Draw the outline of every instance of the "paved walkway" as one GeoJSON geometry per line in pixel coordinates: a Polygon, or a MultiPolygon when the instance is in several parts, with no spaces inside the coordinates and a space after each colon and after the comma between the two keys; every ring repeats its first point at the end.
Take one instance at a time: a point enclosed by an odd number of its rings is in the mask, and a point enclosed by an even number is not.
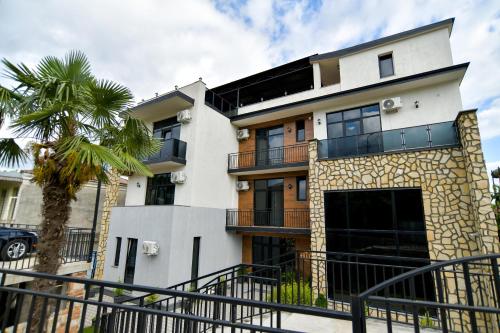
{"type": "MultiPolygon", "coordinates": [[[[352,333],[352,325],[350,321],[297,314],[287,313],[282,313],[282,328],[303,332],[329,332],[352,333]]],[[[383,320],[369,319],[367,321],[367,333],[380,333],[387,332],[387,328],[386,324],[383,320]]],[[[414,332],[413,326],[398,324],[393,324],[393,332],[404,333],[409,333],[414,332]]],[[[436,333],[441,331],[430,329],[421,329],[420,332],[427,333],[436,333]]]]}

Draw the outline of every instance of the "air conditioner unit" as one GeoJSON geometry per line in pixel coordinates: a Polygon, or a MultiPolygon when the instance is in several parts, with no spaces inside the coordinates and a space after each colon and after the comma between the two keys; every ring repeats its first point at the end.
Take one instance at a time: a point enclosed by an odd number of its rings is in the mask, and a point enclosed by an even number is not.
{"type": "Polygon", "coordinates": [[[170,178],[171,182],[175,184],[181,184],[185,183],[186,179],[186,176],[184,172],[182,171],[178,171],[176,172],[172,172],[170,178]]]}
{"type": "Polygon", "coordinates": [[[191,112],[187,109],[177,113],[177,121],[182,124],[184,124],[189,123],[192,119],[191,112]]]}
{"type": "Polygon", "coordinates": [[[249,130],[247,129],[241,129],[237,131],[237,139],[240,140],[245,140],[249,138],[250,137],[249,130]]]}
{"type": "Polygon", "coordinates": [[[249,189],[249,182],[247,181],[238,181],[237,184],[237,191],[248,191],[249,189]]]}
{"type": "Polygon", "coordinates": [[[143,251],[143,254],[145,254],[149,256],[154,256],[158,255],[159,251],[159,246],[157,242],[155,241],[143,241],[142,247],[143,251]]]}
{"type": "Polygon", "coordinates": [[[399,97],[392,97],[394,98],[390,98],[382,100],[380,104],[381,104],[381,108],[384,112],[389,113],[393,113],[398,111],[402,106],[401,98],[399,97]]]}

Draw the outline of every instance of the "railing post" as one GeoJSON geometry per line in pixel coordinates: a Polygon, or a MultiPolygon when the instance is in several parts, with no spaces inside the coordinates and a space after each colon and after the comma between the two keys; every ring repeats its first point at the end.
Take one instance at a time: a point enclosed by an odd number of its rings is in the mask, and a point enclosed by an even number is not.
{"type": "MultiPolygon", "coordinates": [[[[277,274],[278,272],[277,281],[277,303],[280,304],[281,304],[281,267],[278,267],[278,269],[277,274]]],[[[281,328],[281,310],[277,310],[277,328],[281,328]]]]}
{"type": "Polygon", "coordinates": [[[353,295],[355,296],[352,296],[351,304],[352,326],[352,332],[355,333],[363,333],[365,332],[364,321],[364,314],[362,310],[362,302],[361,298],[357,295],[353,295]]]}
{"type": "MultiPolygon", "coordinates": [[[[230,315],[231,319],[231,323],[236,323],[237,315],[237,309],[236,304],[232,303],[231,306],[230,315]]],[[[231,297],[234,298],[234,294],[235,290],[234,288],[235,280],[235,271],[233,267],[231,274],[231,297]]],[[[234,327],[231,327],[231,333],[235,333],[236,332],[234,327]]]]}
{"type": "MultiPolygon", "coordinates": [[[[465,262],[461,265],[463,266],[463,270],[465,286],[466,290],[467,304],[472,307],[474,306],[473,294],[471,282],[470,275],[469,267],[467,262],[465,262]]],[[[469,313],[470,316],[471,330],[473,333],[477,333],[478,331],[476,318],[474,310],[470,310],[469,313]]]]}

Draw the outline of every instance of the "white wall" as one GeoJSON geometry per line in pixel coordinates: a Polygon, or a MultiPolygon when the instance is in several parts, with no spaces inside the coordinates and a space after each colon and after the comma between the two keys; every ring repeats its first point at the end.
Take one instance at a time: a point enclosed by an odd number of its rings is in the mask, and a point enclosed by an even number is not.
{"type": "Polygon", "coordinates": [[[201,208],[173,206],[148,206],[146,207],[115,207],[112,211],[110,228],[104,272],[104,279],[112,281],[123,280],[128,238],[138,238],[138,247],[134,283],[159,287],[167,287],[190,279],[191,273],[193,237],[201,237],[200,248],[199,277],[223,268],[241,263],[241,237],[225,232],[225,210],[221,209],[201,208]],[[155,256],[148,256],[142,253],[142,241],[156,241],[159,245],[159,254],[155,256]],[[116,247],[116,237],[122,237],[122,241],[119,267],[113,266],[116,247]]]}
{"type": "Polygon", "coordinates": [[[458,81],[452,81],[436,85],[397,93],[396,96],[380,96],[376,98],[364,98],[360,97],[355,103],[347,104],[326,109],[322,109],[314,112],[314,135],[316,139],[327,139],[326,113],[343,110],[360,106],[378,103],[384,98],[393,97],[401,97],[403,107],[396,113],[388,114],[381,111],[381,118],[382,130],[387,130],[415,126],[455,120],[458,113],[462,109],[462,105],[458,81]],[[415,108],[414,104],[415,100],[419,102],[419,108],[415,108]],[[322,121],[318,125],[318,119],[322,121]]]}
{"type": "Polygon", "coordinates": [[[426,33],[410,38],[366,50],[340,58],[339,63],[340,67],[341,85],[341,90],[346,90],[379,82],[428,71],[453,65],[448,28],[444,28],[426,33]],[[395,75],[381,79],[380,76],[378,62],[378,56],[392,51],[394,65],[395,75]]]}
{"type": "MultiPolygon", "coordinates": [[[[236,177],[227,174],[227,154],[238,151],[238,142],[236,138],[236,128],[231,124],[229,119],[205,105],[204,98],[206,87],[202,81],[197,81],[178,90],[195,99],[194,106],[190,109],[192,116],[191,122],[181,125],[180,140],[187,142],[186,161],[186,166],[154,167],[153,172],[156,174],[177,171],[185,172],[187,179],[185,183],[176,185],[174,204],[179,205],[203,207],[222,208],[234,207],[237,201],[236,182],[236,177]]],[[[126,205],[144,205],[147,185],[147,177],[133,176],[129,180],[129,186],[127,192],[126,205]],[[141,187],[135,186],[139,182],[141,187]]]]}

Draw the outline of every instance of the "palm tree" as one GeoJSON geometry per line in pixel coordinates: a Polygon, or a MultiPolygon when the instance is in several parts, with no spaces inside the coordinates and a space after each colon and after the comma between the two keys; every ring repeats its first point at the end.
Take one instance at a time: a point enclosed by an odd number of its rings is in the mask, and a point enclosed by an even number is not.
{"type": "MultiPolygon", "coordinates": [[[[126,154],[142,160],[155,153],[161,148],[161,141],[153,138],[150,129],[146,126],[144,122],[125,114],[122,127],[109,127],[104,130],[101,144],[111,148],[118,154],[126,154]]],[[[95,278],[102,279],[103,275],[105,254],[106,247],[109,231],[109,225],[111,214],[111,210],[117,203],[119,192],[121,175],[129,175],[130,171],[111,167],[108,173],[108,179],[100,224],[100,229],[98,245],[96,271],[95,278]]]]}
{"type": "MultiPolygon", "coordinates": [[[[60,254],[64,239],[64,232],[70,213],[71,200],[75,200],[77,192],[90,180],[96,178],[104,182],[108,180],[105,166],[119,170],[151,176],[150,170],[141,162],[126,150],[99,144],[109,128],[119,127],[119,115],[127,110],[132,101],[132,95],[127,88],[111,81],[98,79],[92,74],[89,62],[83,52],[71,51],[62,59],[50,56],[43,58],[35,68],[31,69],[24,64],[16,65],[3,58],[2,62],[6,69],[6,76],[18,85],[11,89],[0,86],[0,120],[10,117],[12,131],[19,137],[30,139],[29,150],[34,160],[33,181],[41,187],[43,199],[42,212],[42,222],[38,246],[38,263],[35,270],[56,275],[60,264],[60,254]]],[[[0,163],[14,165],[26,158],[27,154],[12,138],[2,138],[0,142],[0,163]]],[[[37,280],[34,284],[35,290],[45,290],[50,288],[51,284],[45,280],[37,280]]],[[[38,305],[32,319],[36,325],[41,311],[38,305]]]]}

